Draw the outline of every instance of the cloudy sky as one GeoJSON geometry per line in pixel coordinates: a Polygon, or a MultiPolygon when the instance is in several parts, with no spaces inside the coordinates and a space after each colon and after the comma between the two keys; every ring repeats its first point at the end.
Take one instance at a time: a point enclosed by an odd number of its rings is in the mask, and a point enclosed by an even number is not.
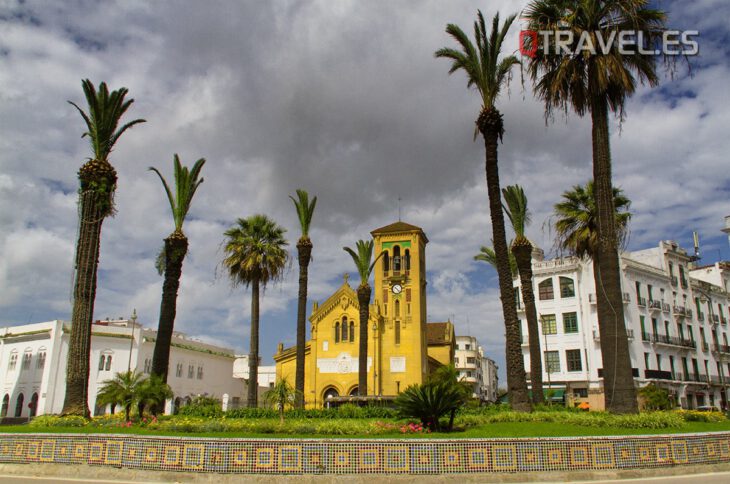
{"type": "MultiPolygon", "coordinates": [[[[429,319],[453,319],[460,334],[476,334],[490,355],[503,367],[503,332],[494,272],[471,258],[491,237],[481,143],[471,141],[480,103],[460,72],[448,77],[448,61],[432,57],[437,48],[454,45],[443,30],[450,21],[470,30],[478,7],[488,16],[520,12],[527,1],[227,1],[209,2],[81,1],[48,2],[0,0],[0,326],[70,318],[74,251],[77,226],[77,170],[91,154],[82,120],[67,100],[83,104],[81,78],[127,88],[135,102],[127,117],[148,120],[122,136],[110,160],[118,170],[117,215],[104,223],[95,318],[129,316],[135,307],[145,326],[156,327],[162,283],[154,268],[155,255],[174,225],[158,178],[146,169],[154,165],[170,178],[174,152],[188,165],[205,156],[204,178],[185,226],[191,245],[184,267],[176,327],[189,335],[247,352],[250,296],[243,288],[233,289],[220,270],[222,233],[239,217],[265,212],[287,228],[293,254],[299,230],[289,195],[301,186],[319,198],[313,224],[314,261],[310,269],[310,300],[324,300],[355,267],[341,247],[368,236],[371,229],[396,221],[401,197],[403,220],[422,227],[428,236],[429,319]]],[[[730,108],[728,101],[730,4],[723,0],[659,2],[674,28],[699,30],[700,56],[692,59],[692,76],[683,65],[672,75],[663,73],[659,88],[643,88],[628,102],[624,124],[611,126],[615,181],[634,202],[629,250],[655,246],[660,239],[674,239],[689,248],[692,230],[699,230],[706,262],[730,258],[727,238],[719,231],[729,211],[730,175],[728,168],[730,108]]],[[[506,134],[499,153],[502,183],[524,185],[534,215],[528,235],[549,252],[553,244],[544,223],[564,190],[591,177],[590,124],[573,114],[545,122],[543,108],[518,75],[498,103],[505,116],[506,134]]],[[[279,340],[290,346],[295,340],[297,268],[294,262],[282,282],[268,287],[263,301],[262,354],[268,364],[279,340]]],[[[517,50],[519,25],[512,27],[507,50],[517,50]]]]}

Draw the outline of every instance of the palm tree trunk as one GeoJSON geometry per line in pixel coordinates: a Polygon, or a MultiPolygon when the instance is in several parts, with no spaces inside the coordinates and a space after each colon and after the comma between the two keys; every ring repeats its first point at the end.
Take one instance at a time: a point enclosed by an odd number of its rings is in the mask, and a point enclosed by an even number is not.
{"type": "Polygon", "coordinates": [[[257,377],[258,373],[259,347],[259,281],[256,277],[252,282],[251,319],[249,363],[248,407],[253,408],[258,407],[258,381],[257,377]]]}
{"type": "Polygon", "coordinates": [[[113,201],[113,193],[116,182],[116,173],[109,163],[92,160],[83,166],[79,172],[81,191],[79,203],[80,208],[79,230],[76,253],[76,270],[74,286],[74,302],[72,312],[72,322],[66,372],[66,390],[62,414],[67,415],[80,415],[88,418],[90,414],[88,406],[88,389],[91,330],[97,283],[97,270],[100,250],[102,222],[110,212],[113,201]]]}
{"type": "Polygon", "coordinates": [[[367,396],[367,373],[368,333],[369,305],[371,294],[371,287],[367,284],[361,284],[358,288],[357,292],[359,307],[360,328],[359,337],[358,390],[360,396],[367,396]]]}
{"type": "Polygon", "coordinates": [[[169,367],[169,358],[171,342],[176,314],[176,303],[180,281],[183,262],[188,248],[188,240],[182,232],[176,231],[165,239],[165,271],[158,329],[154,350],[151,373],[160,376],[166,384],[169,367]]]}
{"type": "Polygon", "coordinates": [[[506,368],[509,398],[513,409],[517,411],[530,411],[531,407],[528,395],[516,308],[514,299],[511,272],[509,267],[508,250],[506,239],[498,169],[498,140],[503,132],[502,115],[495,107],[483,109],[477,121],[477,125],[485,140],[486,156],[485,165],[494,247],[496,259],[501,301],[505,325],[506,339],[506,368]]]}
{"type": "Polygon", "coordinates": [[[532,398],[533,404],[544,404],[542,373],[542,359],[538,321],[533,288],[531,264],[532,252],[532,245],[524,239],[525,243],[513,245],[512,250],[517,264],[521,286],[521,292],[525,308],[527,322],[530,359],[532,398]]]}
{"type": "Polygon", "coordinates": [[[598,236],[597,252],[594,256],[594,276],[597,298],[597,310],[603,366],[605,405],[606,410],[617,413],[637,413],[638,409],[624,316],[614,208],[608,121],[608,108],[606,100],[602,98],[592,101],[592,129],[594,193],[597,214],[598,236]]]}
{"type": "Polygon", "coordinates": [[[296,408],[304,408],[305,370],[306,319],[308,279],[308,266],[311,259],[312,244],[309,239],[300,238],[297,244],[299,267],[299,283],[298,302],[297,325],[296,360],[295,386],[296,394],[296,408]]]}

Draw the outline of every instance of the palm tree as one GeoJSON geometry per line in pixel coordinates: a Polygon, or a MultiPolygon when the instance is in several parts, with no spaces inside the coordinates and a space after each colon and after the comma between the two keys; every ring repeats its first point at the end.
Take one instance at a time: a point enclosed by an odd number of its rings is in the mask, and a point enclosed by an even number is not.
{"type": "MultiPolygon", "coordinates": [[[[486,246],[481,246],[478,254],[472,258],[477,261],[485,262],[497,270],[497,258],[493,248],[486,246]]],[[[515,278],[518,274],[517,264],[513,253],[510,251],[508,256],[509,262],[510,273],[515,278]]],[[[508,246],[511,246],[512,242],[511,240],[508,246]]]]}
{"type": "Polygon", "coordinates": [[[343,248],[352,258],[354,262],[358,273],[360,277],[360,283],[357,289],[358,302],[359,306],[359,351],[358,370],[359,374],[358,385],[358,394],[361,396],[367,396],[367,363],[368,341],[368,333],[367,326],[369,318],[369,308],[371,293],[371,287],[369,284],[369,278],[378,259],[382,256],[383,252],[371,263],[374,244],[372,240],[364,241],[359,239],[356,243],[357,252],[348,247],[343,248]]]}
{"type": "Polygon", "coordinates": [[[157,259],[164,263],[164,280],[157,336],[154,349],[151,373],[160,376],[163,382],[167,381],[170,348],[176,313],[176,303],[180,281],[183,261],[188,249],[188,240],[182,229],[193,197],[197,189],[204,180],[198,177],[206,159],[201,158],[196,162],[191,170],[182,166],[177,154],[174,154],[174,169],[175,191],[174,195],[163,175],[154,167],[148,168],[158,175],[166,192],[172,213],[175,227],[174,231],[165,239],[162,253],[157,259]]]}
{"type": "Polygon", "coordinates": [[[62,414],[89,416],[88,399],[89,358],[91,332],[97,281],[97,271],[101,240],[101,231],[103,220],[114,213],[114,195],[116,188],[117,172],[107,159],[119,138],[127,129],[145,120],[137,119],[118,127],[121,118],[134,101],[124,99],[128,91],[125,87],[109,92],[106,83],[101,82],[98,92],[88,79],[81,82],[88,105],[88,115],[76,104],[69,101],[80,113],[88,129],[81,137],[88,136],[94,156],[79,169],[78,176],[80,184],[79,195],[79,226],[75,260],[74,301],[72,312],[72,323],[66,372],[66,389],[62,414]]]}
{"type": "Polygon", "coordinates": [[[286,407],[296,405],[298,399],[297,396],[297,392],[288,382],[286,378],[284,378],[274,383],[276,384],[264,393],[264,400],[278,410],[280,419],[280,424],[284,424],[284,418],[286,407]]]}
{"type": "Polygon", "coordinates": [[[519,328],[513,292],[501,199],[498,166],[498,144],[504,133],[503,117],[495,105],[502,88],[509,80],[512,67],[520,62],[514,55],[500,57],[501,48],[506,35],[516,16],[508,16],[501,28],[498,13],[493,17],[491,34],[487,31],[482,13],[478,11],[477,20],[474,24],[475,47],[464,32],[457,25],[449,24],[445,31],[458,42],[462,49],[442,48],[435,53],[436,58],[444,57],[453,60],[449,74],[464,69],[468,79],[467,87],[475,86],[481,97],[482,107],[476,122],[476,129],[483,135],[486,151],[485,166],[492,227],[492,237],[496,258],[501,300],[505,324],[507,376],[510,401],[514,410],[529,411],[531,407],[528,395],[520,338],[519,328]]]}
{"type": "Polygon", "coordinates": [[[288,260],[288,254],[285,248],[288,244],[284,236],[286,231],[266,215],[258,214],[244,219],[239,217],[236,225],[225,231],[224,251],[226,256],[223,261],[234,287],[243,284],[252,288],[249,366],[248,407],[258,406],[258,386],[257,382],[259,358],[259,315],[260,287],[265,288],[269,282],[280,280],[288,260]]]}
{"type": "MultiPolygon", "coordinates": [[[[548,50],[538,47],[528,66],[536,94],[545,102],[547,116],[556,107],[567,110],[571,106],[580,117],[590,112],[592,123],[593,174],[598,238],[594,260],[594,276],[597,289],[597,311],[604,369],[613,369],[604,373],[604,391],[607,410],[619,413],[637,413],[638,408],[624,320],[614,207],[608,119],[609,110],[623,114],[626,98],[635,92],[637,81],[653,86],[658,83],[654,50],[643,49],[644,45],[618,47],[620,42],[611,43],[608,48],[582,49],[579,54],[566,53],[548,42],[548,50]]],[[[533,0],[526,9],[524,16],[528,22],[528,28],[537,31],[570,31],[575,39],[572,47],[585,46],[584,37],[596,43],[599,36],[605,40],[629,30],[641,34],[646,45],[652,46],[664,33],[665,12],[648,8],[648,0],[533,0]]]]}
{"type": "Polygon", "coordinates": [[[297,189],[297,199],[290,196],[295,206],[302,233],[296,245],[298,254],[299,270],[299,280],[297,326],[296,359],[295,381],[296,395],[296,408],[302,408],[304,404],[305,356],[307,294],[308,284],[308,267],[310,262],[313,245],[309,236],[309,230],[317,200],[316,195],[310,203],[308,194],[305,190],[297,189]]]}
{"type": "Polygon", "coordinates": [[[137,398],[137,393],[144,379],[143,375],[133,370],[122,372],[116,374],[113,379],[104,381],[97,395],[97,402],[101,405],[111,404],[112,405],[120,404],[124,407],[125,413],[125,421],[130,421],[130,410],[137,398]]]}
{"type": "Polygon", "coordinates": [[[542,359],[539,334],[537,310],[536,311],[532,277],[532,244],[525,235],[525,230],[531,219],[531,215],[527,207],[527,198],[522,187],[518,185],[510,185],[502,190],[504,201],[504,208],[515,234],[515,238],[511,245],[511,252],[514,256],[518,270],[523,301],[525,309],[527,323],[530,358],[530,368],[532,395],[532,401],[535,405],[544,403],[542,375],[542,359]]]}
{"type": "Polygon", "coordinates": [[[173,392],[170,386],[164,380],[160,375],[151,374],[149,378],[142,380],[137,388],[136,397],[139,418],[143,418],[144,409],[147,407],[151,408],[152,414],[156,416],[164,406],[165,401],[173,396],[173,392]]]}
{"type": "MultiPolygon", "coordinates": [[[[585,186],[575,185],[570,191],[565,191],[562,195],[563,200],[554,206],[554,211],[556,235],[556,242],[559,249],[582,258],[593,258],[597,252],[598,240],[597,214],[593,190],[594,185],[592,180],[587,182],[585,186]]],[[[631,203],[620,188],[613,187],[613,204],[615,208],[615,222],[619,247],[623,247],[628,231],[628,226],[631,216],[629,211],[631,203]]]]}

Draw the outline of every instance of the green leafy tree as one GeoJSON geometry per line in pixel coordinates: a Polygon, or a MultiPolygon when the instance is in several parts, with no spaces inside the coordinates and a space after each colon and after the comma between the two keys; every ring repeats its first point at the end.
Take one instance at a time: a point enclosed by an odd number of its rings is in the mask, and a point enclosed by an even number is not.
{"type": "Polygon", "coordinates": [[[285,378],[276,382],[275,385],[265,392],[264,397],[265,402],[273,407],[279,412],[280,422],[282,425],[284,422],[285,411],[287,407],[292,407],[296,404],[297,398],[297,390],[292,387],[285,378]]]}
{"type": "Polygon", "coordinates": [[[104,381],[97,394],[97,403],[101,405],[111,404],[112,405],[122,405],[125,412],[125,421],[130,421],[130,411],[132,406],[137,400],[137,392],[144,379],[142,374],[133,370],[131,371],[117,373],[113,379],[104,381]]]}
{"type": "Polygon", "coordinates": [[[259,325],[260,288],[265,287],[270,282],[280,280],[282,276],[288,260],[288,254],[285,248],[288,244],[284,236],[286,230],[265,215],[259,214],[246,218],[239,218],[236,225],[225,231],[224,251],[225,255],[223,265],[227,270],[234,287],[242,284],[252,289],[251,308],[251,322],[249,364],[248,407],[258,407],[258,397],[259,325]]]}
{"type": "Polygon", "coordinates": [[[544,404],[542,373],[542,357],[540,343],[537,312],[533,287],[532,260],[532,244],[525,234],[527,225],[531,222],[531,215],[527,206],[527,198],[522,187],[518,185],[511,185],[502,189],[504,201],[504,208],[515,234],[515,238],[511,244],[511,253],[514,257],[519,275],[521,292],[526,314],[530,360],[532,399],[533,404],[544,404]]]}
{"type": "Polygon", "coordinates": [[[527,389],[519,326],[513,293],[508,251],[501,201],[498,162],[498,142],[502,139],[504,132],[503,116],[495,104],[503,87],[509,80],[512,67],[520,63],[514,55],[500,56],[504,40],[516,16],[507,17],[501,27],[498,13],[493,17],[491,33],[487,31],[483,15],[479,10],[474,26],[475,46],[457,25],[449,24],[445,31],[457,41],[462,50],[443,48],[434,53],[436,57],[450,59],[452,63],[449,74],[462,70],[467,74],[467,87],[475,87],[481,98],[481,110],[476,122],[476,130],[482,134],[485,144],[485,167],[492,228],[492,237],[496,259],[501,301],[505,324],[507,377],[511,405],[517,411],[529,411],[531,407],[527,389]]]}
{"type": "Polygon", "coordinates": [[[656,411],[661,410],[672,410],[672,403],[668,391],[659,387],[652,383],[643,387],[637,391],[643,402],[643,409],[656,411]]]}
{"type": "MultiPolygon", "coordinates": [[[[585,186],[576,185],[562,194],[562,201],[554,205],[554,222],[556,234],[556,243],[559,249],[581,258],[594,258],[597,253],[598,239],[597,214],[593,192],[593,180],[587,182],[585,186]]],[[[631,203],[620,188],[614,186],[613,193],[616,231],[619,248],[624,245],[628,231],[628,225],[631,218],[630,207],[631,203]]]]}
{"type": "Polygon", "coordinates": [[[134,101],[125,99],[128,90],[123,88],[110,92],[103,81],[97,91],[89,79],[82,81],[82,86],[88,105],[88,113],[83,111],[77,104],[69,101],[80,113],[87,127],[82,137],[88,136],[94,156],[79,169],[79,227],[76,247],[72,318],[72,322],[66,371],[66,388],[62,414],[67,415],[77,415],[89,417],[88,398],[88,388],[91,328],[97,284],[97,272],[101,241],[101,230],[104,219],[114,213],[114,197],[117,181],[117,173],[108,158],[116,142],[125,131],[145,120],[137,119],[119,127],[119,121],[134,101]]]}
{"type": "Polygon", "coordinates": [[[361,240],[356,242],[357,252],[348,247],[343,248],[352,258],[359,276],[360,276],[360,283],[357,289],[357,293],[359,308],[359,327],[358,393],[361,397],[367,395],[367,369],[368,335],[369,305],[372,291],[369,283],[369,279],[376,262],[382,256],[383,252],[371,263],[374,244],[372,240],[365,241],[361,240]]]}
{"type": "Polygon", "coordinates": [[[311,260],[313,245],[309,236],[309,231],[315,207],[316,207],[317,197],[313,198],[310,203],[308,192],[298,189],[296,193],[298,198],[291,197],[297,212],[302,234],[296,245],[298,254],[299,270],[299,284],[298,297],[296,355],[295,383],[297,400],[296,404],[297,408],[304,408],[305,363],[306,321],[308,278],[308,267],[311,260]]]}
{"type": "Polygon", "coordinates": [[[607,410],[619,413],[636,413],[638,409],[624,320],[618,252],[619,245],[614,214],[608,111],[618,112],[622,117],[626,99],[634,93],[638,83],[658,84],[654,49],[645,50],[643,45],[619,48],[618,42],[611,43],[606,50],[597,45],[597,38],[608,39],[627,31],[640,33],[645,44],[650,46],[660,39],[665,29],[665,12],[649,8],[648,0],[533,0],[523,13],[529,29],[536,31],[567,31],[573,33],[573,52],[586,37],[595,45],[592,53],[587,47],[576,54],[556,48],[553,35],[547,50],[539,44],[528,66],[536,95],[544,101],[548,117],[554,108],[565,109],[571,108],[580,116],[590,113],[592,124],[593,171],[598,234],[598,242],[594,259],[594,274],[597,290],[597,312],[603,363],[604,373],[605,406],[607,410]]]}
{"type": "Polygon", "coordinates": [[[148,168],[158,175],[166,192],[172,213],[175,227],[173,232],[164,240],[162,255],[158,257],[158,264],[164,265],[164,279],[157,336],[153,353],[152,374],[160,376],[163,382],[167,382],[170,348],[176,314],[176,304],[182,271],[183,261],[188,249],[188,240],[183,231],[183,225],[196,190],[204,180],[198,177],[206,159],[198,159],[191,170],[182,166],[177,154],[174,154],[174,193],[161,173],[154,167],[148,168]]]}

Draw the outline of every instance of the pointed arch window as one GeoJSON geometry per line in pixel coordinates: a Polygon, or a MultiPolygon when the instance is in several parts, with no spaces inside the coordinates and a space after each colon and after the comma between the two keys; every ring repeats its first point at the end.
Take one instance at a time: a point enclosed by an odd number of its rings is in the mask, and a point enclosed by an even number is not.
{"type": "Polygon", "coordinates": [[[350,321],[349,326],[350,324],[350,331],[349,340],[350,342],[354,342],[355,331],[354,322],[355,321],[350,321]]]}
{"type": "Polygon", "coordinates": [[[100,357],[99,361],[98,370],[101,371],[104,369],[105,362],[105,358],[106,358],[104,354],[103,353],[100,357]]]}
{"type": "Polygon", "coordinates": [[[106,360],[105,366],[105,370],[108,371],[111,369],[112,357],[112,355],[107,355],[106,360]]]}
{"type": "Polygon", "coordinates": [[[13,350],[10,355],[9,363],[8,366],[8,370],[15,370],[17,364],[18,356],[18,352],[15,350],[13,350]]]}
{"type": "Polygon", "coordinates": [[[46,349],[45,347],[41,347],[38,351],[38,355],[36,364],[36,368],[39,369],[43,369],[45,365],[46,355],[46,349]]]}
{"type": "Polygon", "coordinates": [[[349,327],[348,322],[348,318],[344,315],[342,319],[341,332],[341,341],[346,343],[349,339],[349,333],[348,331],[349,327]]]}
{"type": "Polygon", "coordinates": [[[338,320],[335,324],[335,343],[339,343],[340,339],[340,323],[338,320]]]}

